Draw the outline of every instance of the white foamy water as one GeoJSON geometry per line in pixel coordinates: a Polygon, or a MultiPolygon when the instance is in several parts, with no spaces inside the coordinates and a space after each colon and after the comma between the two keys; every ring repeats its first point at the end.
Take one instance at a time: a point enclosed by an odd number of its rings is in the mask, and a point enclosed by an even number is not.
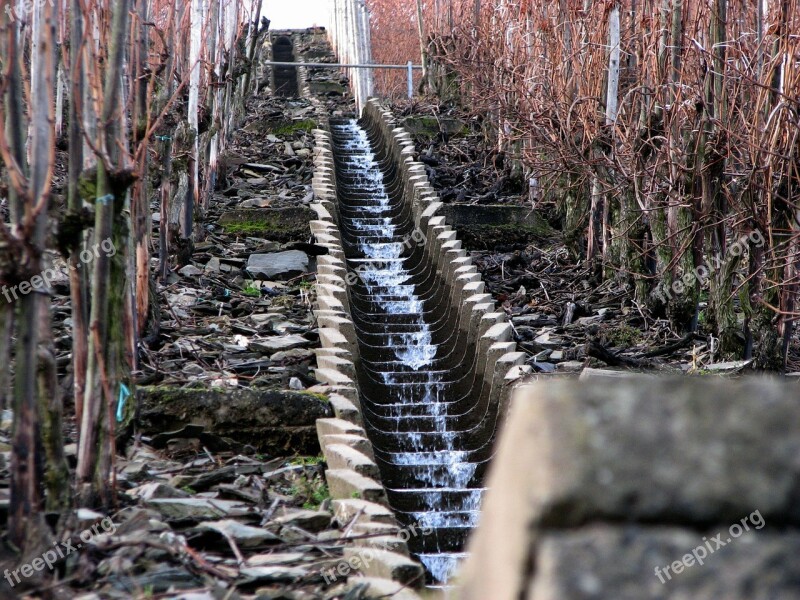
{"type": "Polygon", "coordinates": [[[464,553],[440,553],[436,554],[419,554],[418,557],[422,563],[435,579],[443,583],[447,583],[452,576],[455,575],[461,562],[467,555],[464,553]]]}

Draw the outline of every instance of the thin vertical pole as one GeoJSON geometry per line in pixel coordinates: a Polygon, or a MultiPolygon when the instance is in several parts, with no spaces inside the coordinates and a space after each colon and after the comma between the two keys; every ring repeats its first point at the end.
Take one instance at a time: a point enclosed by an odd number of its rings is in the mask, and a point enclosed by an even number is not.
{"type": "Polygon", "coordinates": [[[413,98],[413,63],[410,59],[407,64],[407,88],[408,98],[411,99],[413,98]]]}

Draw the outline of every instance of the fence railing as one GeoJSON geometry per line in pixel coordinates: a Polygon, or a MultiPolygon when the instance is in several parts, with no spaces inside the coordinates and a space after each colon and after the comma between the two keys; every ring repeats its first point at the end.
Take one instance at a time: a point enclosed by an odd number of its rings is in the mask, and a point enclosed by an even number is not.
{"type": "Polygon", "coordinates": [[[267,61],[263,64],[267,66],[271,66],[325,68],[344,68],[367,69],[407,69],[407,81],[408,85],[407,90],[409,100],[413,97],[413,71],[422,69],[422,65],[414,65],[411,60],[405,65],[379,64],[356,64],[334,63],[291,62],[267,61]]]}

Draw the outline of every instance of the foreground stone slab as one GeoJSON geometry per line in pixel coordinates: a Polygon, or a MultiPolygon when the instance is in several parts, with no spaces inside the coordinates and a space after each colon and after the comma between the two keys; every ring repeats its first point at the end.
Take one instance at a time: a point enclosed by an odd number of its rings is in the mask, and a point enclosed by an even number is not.
{"type": "Polygon", "coordinates": [[[518,599],[529,585],[529,574],[538,573],[539,543],[549,532],[601,521],[676,524],[695,529],[715,524],[725,527],[758,510],[767,523],[800,526],[800,410],[796,386],[769,379],[750,379],[739,382],[682,378],[650,381],[618,380],[612,386],[552,380],[518,388],[486,483],[490,489],[484,502],[481,525],[469,543],[470,556],[463,569],[464,600],[518,599]]]}

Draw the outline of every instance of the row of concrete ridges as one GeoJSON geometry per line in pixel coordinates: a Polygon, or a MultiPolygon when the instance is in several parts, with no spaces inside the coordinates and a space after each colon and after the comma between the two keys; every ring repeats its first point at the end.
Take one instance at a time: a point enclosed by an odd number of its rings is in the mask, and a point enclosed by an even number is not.
{"type": "MultiPolygon", "coordinates": [[[[336,417],[317,420],[319,441],[328,466],[326,476],[336,515],[340,521],[354,521],[353,534],[381,534],[372,539],[360,540],[358,546],[347,551],[346,556],[363,552],[363,546],[370,545],[375,558],[361,571],[364,575],[395,580],[403,584],[418,585],[423,581],[421,566],[410,558],[382,486],[372,447],[363,427],[356,376],[358,349],[355,327],[349,311],[345,260],[337,221],[335,168],[326,111],[320,102],[310,95],[302,68],[299,77],[303,91],[316,105],[320,128],[313,131],[315,137],[313,189],[316,202],[312,207],[319,218],[309,224],[318,244],[328,247],[328,254],[318,257],[316,314],[321,346],[317,351],[316,378],[330,386],[330,400],[336,417]]],[[[502,312],[495,312],[491,296],[484,292],[484,284],[453,230],[436,213],[442,205],[426,177],[423,165],[414,159],[411,137],[376,100],[370,100],[364,110],[365,124],[380,131],[380,136],[399,166],[407,200],[411,203],[416,225],[426,236],[425,251],[453,290],[453,297],[462,312],[462,320],[474,331],[486,360],[482,363],[493,383],[493,395],[503,404],[508,396],[507,387],[528,370],[523,364],[525,355],[516,351],[511,328],[502,312]]]]}
{"type": "Polygon", "coordinates": [[[336,567],[327,575],[349,584],[367,584],[369,596],[390,597],[400,600],[419,600],[419,596],[406,587],[406,583],[415,584],[423,579],[423,571],[420,565],[410,559],[407,546],[399,536],[400,530],[386,499],[371,445],[364,430],[358,405],[358,393],[354,363],[357,358],[355,330],[346,307],[346,295],[339,292],[344,284],[344,254],[330,208],[335,198],[335,180],[333,176],[333,158],[330,141],[328,112],[323,103],[311,93],[307,67],[298,67],[298,85],[303,96],[313,104],[318,128],[313,131],[315,139],[314,156],[315,171],[312,185],[316,200],[312,206],[319,218],[309,224],[318,244],[328,247],[329,255],[318,257],[316,314],[320,335],[320,347],[317,351],[317,378],[330,386],[329,398],[336,417],[317,420],[319,441],[328,467],[325,474],[331,496],[335,516],[340,523],[348,524],[349,537],[356,538],[344,550],[343,571],[339,572],[336,567]]]}

